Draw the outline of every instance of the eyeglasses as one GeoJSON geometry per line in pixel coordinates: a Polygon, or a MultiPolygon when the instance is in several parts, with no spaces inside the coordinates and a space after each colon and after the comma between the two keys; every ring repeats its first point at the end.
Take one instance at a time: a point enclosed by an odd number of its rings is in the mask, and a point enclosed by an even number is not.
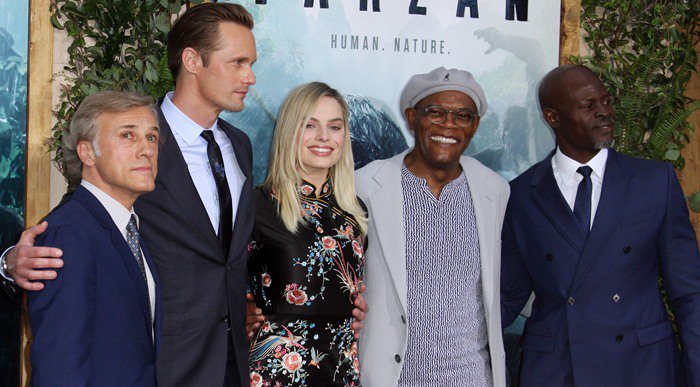
{"type": "Polygon", "coordinates": [[[448,115],[452,114],[454,122],[458,127],[466,127],[473,123],[474,119],[479,116],[474,113],[474,112],[467,108],[458,109],[453,111],[437,105],[432,105],[425,108],[415,108],[423,111],[425,115],[429,118],[432,123],[436,124],[440,124],[444,123],[448,115]]]}

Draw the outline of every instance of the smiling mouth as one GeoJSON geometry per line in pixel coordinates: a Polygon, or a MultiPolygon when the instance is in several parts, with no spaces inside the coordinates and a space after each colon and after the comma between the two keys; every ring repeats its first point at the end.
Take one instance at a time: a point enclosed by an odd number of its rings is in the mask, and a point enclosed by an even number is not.
{"type": "Polygon", "coordinates": [[[322,156],[326,156],[330,154],[333,150],[333,148],[325,147],[308,147],[307,149],[313,153],[322,156]]]}
{"type": "Polygon", "coordinates": [[[602,122],[598,125],[594,127],[595,130],[602,131],[610,131],[614,130],[614,121],[604,121],[606,122],[602,122]]]}
{"type": "Polygon", "coordinates": [[[441,136],[432,136],[429,138],[433,141],[445,144],[456,144],[457,142],[457,140],[452,138],[441,136]]]}

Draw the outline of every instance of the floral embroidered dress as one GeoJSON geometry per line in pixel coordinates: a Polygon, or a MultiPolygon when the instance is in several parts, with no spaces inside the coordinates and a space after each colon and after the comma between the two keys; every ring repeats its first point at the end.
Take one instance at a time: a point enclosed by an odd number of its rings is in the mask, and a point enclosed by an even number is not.
{"type": "Polygon", "coordinates": [[[359,386],[359,362],[357,358],[357,344],[350,326],[352,322],[353,296],[362,278],[364,262],[364,239],[355,220],[338,206],[332,191],[331,183],[328,179],[324,184],[319,197],[315,197],[315,186],[303,181],[300,194],[306,225],[301,225],[296,234],[289,233],[278,214],[276,198],[261,187],[255,190],[256,213],[248,265],[251,287],[257,303],[268,319],[256,333],[250,349],[250,386],[359,386]]]}

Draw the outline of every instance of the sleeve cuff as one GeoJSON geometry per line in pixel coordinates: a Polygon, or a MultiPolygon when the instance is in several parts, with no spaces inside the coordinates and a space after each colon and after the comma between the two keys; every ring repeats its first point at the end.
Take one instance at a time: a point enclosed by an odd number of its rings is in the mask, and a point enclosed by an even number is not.
{"type": "Polygon", "coordinates": [[[14,245],[8,248],[4,251],[0,257],[0,275],[6,280],[14,284],[14,280],[10,277],[8,273],[5,272],[4,268],[4,264],[6,256],[9,251],[15,247],[14,245]]]}

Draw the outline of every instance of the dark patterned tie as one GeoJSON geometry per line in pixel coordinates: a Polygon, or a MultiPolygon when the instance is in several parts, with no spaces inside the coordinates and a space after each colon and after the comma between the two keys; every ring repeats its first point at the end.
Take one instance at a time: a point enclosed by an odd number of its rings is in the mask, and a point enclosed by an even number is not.
{"type": "Polygon", "coordinates": [[[218,238],[226,255],[228,254],[232,237],[232,203],[231,196],[225,172],[222,154],[220,148],[214,138],[213,132],[209,130],[205,130],[200,134],[207,142],[207,153],[217,189],[219,200],[219,221],[218,238]]]}
{"type": "Polygon", "coordinates": [[[581,229],[586,237],[588,236],[590,230],[591,210],[592,183],[591,178],[592,169],[588,166],[582,166],[577,169],[577,172],[583,176],[583,180],[579,184],[574,205],[574,215],[581,229]]]}
{"type": "MultiPolygon", "coordinates": [[[[139,240],[139,233],[136,221],[136,217],[133,213],[127,225],[127,242],[132,253],[138,265],[148,289],[148,282],[145,268],[145,264],[141,252],[139,240]]],[[[149,318],[151,317],[150,306],[150,295],[147,290],[147,300],[148,306],[149,318]]]]}

